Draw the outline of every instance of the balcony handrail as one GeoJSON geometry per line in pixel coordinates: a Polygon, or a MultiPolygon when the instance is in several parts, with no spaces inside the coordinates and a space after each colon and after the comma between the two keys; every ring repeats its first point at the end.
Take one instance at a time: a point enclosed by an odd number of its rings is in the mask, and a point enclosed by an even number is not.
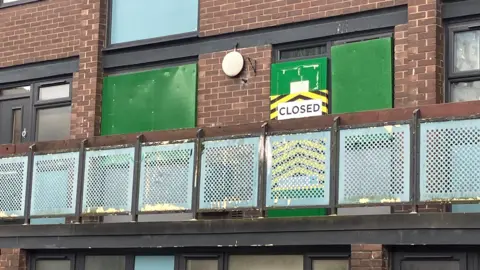
{"type": "MultiPolygon", "coordinates": [[[[407,140],[395,147],[409,148],[409,157],[402,157],[402,162],[410,162],[401,169],[408,170],[409,188],[404,188],[408,193],[408,200],[395,201],[375,202],[361,202],[352,204],[376,205],[410,204],[415,212],[420,202],[419,147],[420,123],[476,118],[480,118],[480,101],[432,105],[415,108],[402,108],[306,118],[280,121],[273,121],[232,126],[196,128],[88,138],[48,142],[39,142],[32,144],[0,145],[0,159],[17,156],[26,158],[27,166],[26,181],[22,206],[26,225],[31,217],[34,156],[50,153],[78,152],[79,156],[78,173],[75,184],[74,195],[75,222],[81,222],[81,217],[87,214],[84,210],[86,162],[85,155],[87,151],[105,151],[118,148],[129,148],[128,154],[132,152],[133,168],[127,168],[132,174],[132,180],[129,187],[131,191],[131,201],[127,202],[131,209],[123,209],[132,216],[132,221],[138,221],[139,209],[140,168],[143,162],[142,149],[151,145],[176,145],[191,142],[195,146],[184,151],[193,151],[193,173],[184,179],[192,189],[190,210],[195,219],[200,208],[199,201],[201,185],[206,183],[205,173],[202,169],[202,158],[204,143],[212,140],[214,147],[217,141],[232,141],[247,137],[257,138],[259,140],[251,140],[245,145],[222,144],[214,154],[221,155],[224,148],[232,148],[231,152],[240,151],[247,153],[258,150],[258,157],[252,161],[248,168],[241,167],[243,173],[254,171],[256,181],[250,182],[248,176],[244,176],[243,180],[247,179],[246,188],[255,192],[242,198],[230,198],[235,204],[235,200],[241,200],[240,205],[259,209],[262,214],[267,207],[267,183],[268,159],[265,155],[267,151],[267,142],[270,138],[281,135],[313,133],[325,139],[325,150],[319,150],[328,159],[322,159],[324,169],[330,170],[328,179],[324,179],[323,195],[328,202],[319,206],[331,208],[331,214],[336,214],[338,207],[347,207],[348,203],[340,204],[339,191],[340,173],[339,169],[340,157],[340,133],[350,129],[360,129],[379,127],[393,129],[395,125],[403,125],[401,138],[408,136],[407,140]],[[410,130],[405,133],[405,126],[410,130]]],[[[374,132],[372,144],[385,144],[385,131],[382,136],[374,132]]],[[[202,207],[204,211],[218,211],[228,209],[226,200],[223,206],[202,207]]],[[[314,207],[319,205],[307,204],[300,207],[314,207]]],[[[171,161],[157,161],[171,166],[171,161]]],[[[216,159],[205,162],[213,162],[210,166],[216,166],[216,159]]],[[[280,193],[294,192],[294,188],[280,193]]],[[[398,176],[401,181],[405,181],[405,176],[398,176]]],[[[399,162],[392,160],[387,157],[386,162],[399,162]]],[[[99,215],[108,214],[110,212],[103,212],[99,215]]],[[[291,208],[289,202],[287,208],[291,208]]],[[[163,210],[158,212],[170,212],[163,210]]]]}
{"type": "MultiPolygon", "coordinates": [[[[341,114],[334,114],[300,119],[278,120],[267,121],[269,133],[291,132],[305,130],[313,130],[328,129],[332,127],[335,118],[339,117],[340,121],[339,123],[340,127],[357,126],[376,123],[404,121],[411,120],[413,112],[418,108],[421,120],[440,118],[448,119],[474,117],[480,114],[480,101],[472,101],[470,102],[439,104],[414,107],[409,107],[351,113],[341,114]]],[[[120,135],[98,136],[87,138],[87,147],[91,148],[98,147],[104,147],[122,145],[134,145],[136,141],[137,136],[142,135],[145,143],[152,143],[166,141],[170,141],[195,140],[198,128],[182,129],[136,133],[120,135]]],[[[205,138],[236,136],[251,134],[261,134],[263,122],[234,125],[206,127],[202,127],[205,138]]],[[[82,142],[85,138],[40,142],[36,142],[36,152],[51,152],[79,150],[82,142]]],[[[21,143],[19,144],[6,144],[0,145],[0,156],[16,154],[27,154],[32,143],[21,143]]]]}

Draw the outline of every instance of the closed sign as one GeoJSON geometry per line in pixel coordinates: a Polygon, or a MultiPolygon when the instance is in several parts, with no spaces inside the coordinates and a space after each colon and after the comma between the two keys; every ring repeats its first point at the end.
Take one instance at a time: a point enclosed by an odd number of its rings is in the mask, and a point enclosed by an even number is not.
{"type": "Polygon", "coordinates": [[[322,100],[304,100],[302,101],[288,102],[279,104],[277,109],[278,111],[278,120],[282,120],[289,119],[309,117],[316,116],[322,116],[322,100]]]}

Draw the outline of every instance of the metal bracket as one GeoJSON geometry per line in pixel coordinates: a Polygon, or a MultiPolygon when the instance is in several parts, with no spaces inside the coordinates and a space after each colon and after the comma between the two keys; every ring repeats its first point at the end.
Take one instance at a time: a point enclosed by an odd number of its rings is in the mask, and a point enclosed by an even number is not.
{"type": "Polygon", "coordinates": [[[252,62],[252,58],[248,57],[247,58],[247,59],[254,73],[255,76],[257,72],[257,62],[254,58],[253,60],[253,64],[252,62]]]}

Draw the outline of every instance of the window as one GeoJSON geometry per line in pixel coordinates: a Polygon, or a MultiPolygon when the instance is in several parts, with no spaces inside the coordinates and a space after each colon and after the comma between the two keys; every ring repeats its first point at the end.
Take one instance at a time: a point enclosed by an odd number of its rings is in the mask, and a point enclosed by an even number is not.
{"type": "MultiPolygon", "coordinates": [[[[378,32],[370,35],[346,39],[310,41],[296,44],[285,44],[274,47],[274,61],[271,68],[271,100],[275,101],[271,105],[271,119],[278,120],[287,119],[280,109],[286,106],[289,101],[308,104],[318,101],[322,111],[315,115],[330,113],[344,113],[393,108],[393,56],[392,33],[378,32]],[[280,104],[277,100],[283,100],[280,104]]],[[[299,117],[315,116],[305,114],[299,117]]]]}
{"type": "MultiPolygon", "coordinates": [[[[174,270],[175,264],[175,260],[174,256],[136,256],[135,259],[134,270],[174,270]]],[[[216,270],[218,269],[213,269],[216,270]]]]}
{"type": "Polygon", "coordinates": [[[36,86],[34,108],[36,132],[36,141],[43,141],[68,139],[70,135],[71,102],[70,91],[70,84],[65,82],[61,82],[53,84],[44,84],[36,86]]]}
{"type": "Polygon", "coordinates": [[[184,34],[192,34],[196,35],[198,24],[198,4],[199,0],[184,0],[180,1],[162,0],[111,0],[110,40],[110,44],[116,44],[143,40],[176,36],[184,34]]]}
{"type": "Polygon", "coordinates": [[[70,261],[66,260],[39,260],[37,261],[36,262],[36,270],[54,270],[52,269],[59,270],[70,270],[70,261]]]}
{"type": "Polygon", "coordinates": [[[85,259],[85,269],[83,270],[125,270],[125,257],[123,256],[86,256],[85,259]]]}
{"type": "Polygon", "coordinates": [[[112,75],[105,77],[102,95],[102,115],[101,136],[111,135],[183,128],[194,128],[196,123],[196,102],[197,64],[188,64],[179,66],[162,68],[125,74],[112,75]]]}
{"type": "Polygon", "coordinates": [[[229,257],[229,270],[303,270],[303,263],[304,257],[301,255],[233,255],[229,257]]]}
{"type": "Polygon", "coordinates": [[[43,81],[33,82],[27,85],[19,85],[7,86],[0,90],[0,126],[10,128],[2,128],[0,131],[0,144],[17,143],[32,141],[43,141],[68,139],[70,135],[71,103],[71,92],[69,80],[62,80],[58,81],[43,81]]]}
{"type": "Polygon", "coordinates": [[[24,4],[34,2],[41,1],[39,0],[0,0],[0,8],[4,7],[8,7],[16,5],[24,4]]]}
{"type": "Polygon", "coordinates": [[[445,98],[447,102],[460,102],[476,100],[480,100],[480,22],[469,23],[453,24],[448,27],[448,40],[449,64],[447,70],[447,84],[445,98]]]}

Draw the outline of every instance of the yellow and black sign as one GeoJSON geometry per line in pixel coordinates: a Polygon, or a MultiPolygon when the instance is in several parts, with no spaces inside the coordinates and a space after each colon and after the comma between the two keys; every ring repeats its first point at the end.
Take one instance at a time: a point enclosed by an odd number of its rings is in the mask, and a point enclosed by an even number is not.
{"type": "Polygon", "coordinates": [[[316,116],[326,114],[328,114],[328,90],[319,90],[321,91],[303,92],[285,95],[270,96],[270,119],[274,120],[278,120],[316,116]]]}

